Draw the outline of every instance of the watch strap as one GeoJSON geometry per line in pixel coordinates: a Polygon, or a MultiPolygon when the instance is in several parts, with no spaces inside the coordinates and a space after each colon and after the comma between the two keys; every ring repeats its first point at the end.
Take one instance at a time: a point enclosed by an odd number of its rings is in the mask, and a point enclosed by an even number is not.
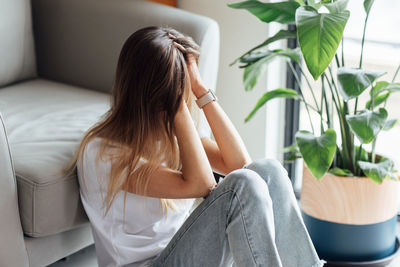
{"type": "Polygon", "coordinates": [[[196,103],[200,109],[204,107],[207,104],[213,101],[217,101],[217,97],[216,96],[213,92],[212,90],[208,90],[208,92],[204,95],[200,97],[200,98],[196,100],[196,103]]]}

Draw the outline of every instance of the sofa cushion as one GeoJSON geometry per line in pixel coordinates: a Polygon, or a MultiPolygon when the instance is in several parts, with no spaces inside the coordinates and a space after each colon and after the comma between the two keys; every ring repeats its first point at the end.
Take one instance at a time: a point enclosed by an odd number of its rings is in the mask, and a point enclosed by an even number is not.
{"type": "Polygon", "coordinates": [[[0,73],[0,87],[4,86],[11,83],[25,79],[34,77],[36,74],[36,68],[32,27],[32,21],[30,0],[0,0],[0,73]]]}
{"type": "Polygon", "coordinates": [[[107,94],[41,79],[36,79],[6,87],[0,90],[0,111],[3,115],[8,134],[17,179],[20,214],[24,233],[33,237],[45,236],[74,228],[88,221],[80,202],[77,178],[74,174],[67,177],[61,171],[72,158],[85,131],[97,121],[109,109],[109,95],[107,94]]]}

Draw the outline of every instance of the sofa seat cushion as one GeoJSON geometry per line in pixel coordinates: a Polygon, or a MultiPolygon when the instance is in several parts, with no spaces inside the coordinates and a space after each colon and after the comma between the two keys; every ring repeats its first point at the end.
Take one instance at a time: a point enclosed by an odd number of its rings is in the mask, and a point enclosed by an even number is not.
{"type": "Polygon", "coordinates": [[[66,176],[62,171],[72,158],[86,130],[94,124],[109,108],[109,94],[102,93],[51,81],[42,79],[35,79],[0,89],[0,111],[3,115],[8,135],[17,179],[20,214],[23,229],[25,234],[34,237],[44,236],[68,230],[87,222],[87,218],[80,201],[78,183],[75,174],[66,176]]]}

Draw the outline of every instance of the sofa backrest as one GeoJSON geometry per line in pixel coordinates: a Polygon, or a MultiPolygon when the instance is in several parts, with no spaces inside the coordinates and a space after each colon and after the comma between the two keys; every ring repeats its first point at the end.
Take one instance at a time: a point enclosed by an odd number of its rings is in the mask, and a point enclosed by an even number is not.
{"type": "Polygon", "coordinates": [[[0,88],[6,85],[17,82],[21,80],[32,78],[36,76],[36,66],[35,59],[34,42],[32,30],[32,24],[30,0],[0,0],[0,88]]]}
{"type": "Polygon", "coordinates": [[[216,23],[210,19],[181,10],[147,1],[138,0],[32,0],[33,22],[35,35],[38,75],[44,78],[104,92],[109,92],[112,86],[118,57],[123,44],[130,34],[139,29],[150,25],[169,26],[190,35],[201,45],[203,54],[200,59],[200,72],[210,88],[214,88],[216,81],[218,62],[218,48],[219,42],[218,27],[216,23]]]}

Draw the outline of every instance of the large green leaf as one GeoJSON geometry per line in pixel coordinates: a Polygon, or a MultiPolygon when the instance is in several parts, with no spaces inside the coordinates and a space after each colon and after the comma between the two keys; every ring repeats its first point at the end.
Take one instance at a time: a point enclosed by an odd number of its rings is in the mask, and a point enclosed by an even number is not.
{"type": "Polygon", "coordinates": [[[296,143],[291,144],[293,145],[288,146],[283,149],[284,157],[284,161],[287,163],[293,162],[295,160],[302,157],[298,147],[296,143]]]}
{"type": "Polygon", "coordinates": [[[318,2],[315,0],[307,0],[307,6],[311,7],[316,10],[319,10],[320,9],[322,5],[322,1],[318,1],[318,2]]]}
{"type": "Polygon", "coordinates": [[[370,11],[373,3],[374,3],[374,0],[364,0],[364,4],[363,2],[365,12],[367,13],[365,14],[369,14],[370,11]]]}
{"type": "Polygon", "coordinates": [[[383,90],[385,91],[394,92],[400,92],[400,83],[390,83],[390,84],[386,86],[383,90]]]}
{"type": "Polygon", "coordinates": [[[275,51],[267,50],[269,51],[264,51],[254,52],[247,55],[243,56],[240,58],[239,59],[240,63],[244,63],[247,65],[242,66],[238,66],[242,68],[245,67],[246,67],[252,64],[261,59],[273,54],[274,52],[275,51]]]}
{"type": "Polygon", "coordinates": [[[375,182],[378,183],[382,183],[384,179],[388,178],[389,179],[393,179],[397,180],[397,178],[394,174],[394,168],[393,162],[388,159],[384,159],[384,160],[378,163],[374,163],[363,161],[358,161],[358,163],[359,167],[363,170],[364,174],[370,178],[375,182]]]}
{"type": "MultiPolygon", "coordinates": [[[[374,97],[374,107],[376,107],[385,102],[391,94],[391,92],[386,92],[388,93],[378,95],[374,97]]],[[[371,100],[368,100],[365,105],[366,109],[370,109],[372,102],[371,100]]]]}
{"type": "Polygon", "coordinates": [[[380,108],[378,111],[374,111],[366,110],[358,114],[354,115],[346,115],[346,119],[351,129],[360,141],[362,144],[367,144],[374,140],[377,135],[382,129],[385,125],[388,114],[384,108],[380,108]]]}
{"type": "Polygon", "coordinates": [[[243,78],[243,82],[245,87],[245,90],[248,91],[252,90],[256,84],[260,76],[265,73],[267,66],[274,58],[281,57],[299,62],[300,60],[300,51],[297,49],[289,49],[283,50],[279,49],[279,50],[270,51],[258,53],[252,53],[240,60],[245,63],[249,63],[245,67],[243,78]],[[263,57],[259,57],[259,54],[261,54],[264,53],[263,57]]]}
{"type": "Polygon", "coordinates": [[[266,46],[276,41],[286,39],[292,38],[296,38],[297,36],[297,34],[295,30],[281,30],[278,32],[273,36],[269,38],[262,43],[253,48],[248,51],[242,56],[240,57],[230,64],[231,66],[238,62],[240,60],[242,63],[242,59],[249,55],[252,52],[256,50],[266,46]]]}
{"type": "Polygon", "coordinates": [[[310,170],[314,177],[320,180],[330,167],[332,163],[336,149],[336,134],[334,130],[329,129],[319,137],[314,136],[312,133],[305,131],[299,131],[296,135],[296,140],[301,154],[306,164],[310,170]]]}
{"type": "Polygon", "coordinates": [[[339,91],[345,101],[347,101],[358,96],[379,77],[385,74],[385,72],[376,72],[360,69],[356,69],[342,67],[338,69],[337,76],[338,81],[339,85],[339,91]]]}
{"type": "Polygon", "coordinates": [[[319,13],[313,8],[305,6],[300,6],[296,12],[296,24],[299,43],[308,69],[315,80],[323,73],[330,63],[336,52],[342,37],[344,29],[350,14],[347,10],[340,13],[328,14],[330,13],[319,13]]]}
{"type": "Polygon", "coordinates": [[[375,96],[380,94],[380,93],[385,91],[390,92],[400,92],[400,83],[391,83],[384,81],[381,81],[377,82],[371,91],[371,95],[373,93],[375,96]]]}
{"type": "Polygon", "coordinates": [[[284,24],[293,24],[295,21],[295,15],[296,9],[300,6],[297,2],[293,1],[289,1],[270,3],[264,3],[257,0],[248,0],[250,1],[245,1],[237,3],[228,4],[229,7],[237,9],[245,9],[254,15],[262,21],[268,23],[273,21],[284,24]]]}
{"type": "Polygon", "coordinates": [[[355,175],[350,171],[350,170],[338,168],[339,167],[337,167],[330,169],[329,172],[330,173],[337,176],[343,176],[350,177],[355,175]]]}
{"type": "Polygon", "coordinates": [[[398,122],[398,120],[396,119],[390,119],[386,121],[385,125],[382,130],[387,131],[391,130],[398,122]]]}
{"type": "Polygon", "coordinates": [[[359,155],[359,160],[364,161],[368,161],[368,154],[366,150],[359,146],[355,146],[355,155],[359,155]],[[361,149],[361,155],[360,152],[360,147],[361,149]]]}
{"type": "Polygon", "coordinates": [[[304,1],[305,0],[294,0],[302,6],[306,5],[304,1]]]}
{"type": "Polygon", "coordinates": [[[272,90],[265,93],[257,102],[255,106],[248,116],[245,118],[245,122],[248,122],[260,108],[264,105],[269,101],[276,98],[298,98],[299,96],[297,92],[295,90],[291,89],[284,88],[280,88],[278,89],[272,90]]]}
{"type": "Polygon", "coordinates": [[[346,10],[347,5],[349,0],[338,0],[333,2],[329,1],[326,1],[327,3],[322,4],[328,9],[330,13],[340,13],[346,10]]]}
{"type": "Polygon", "coordinates": [[[384,89],[388,84],[389,86],[389,82],[385,81],[378,81],[378,83],[377,81],[375,85],[370,91],[370,95],[374,94],[375,97],[377,95],[384,91],[384,89]]]}

